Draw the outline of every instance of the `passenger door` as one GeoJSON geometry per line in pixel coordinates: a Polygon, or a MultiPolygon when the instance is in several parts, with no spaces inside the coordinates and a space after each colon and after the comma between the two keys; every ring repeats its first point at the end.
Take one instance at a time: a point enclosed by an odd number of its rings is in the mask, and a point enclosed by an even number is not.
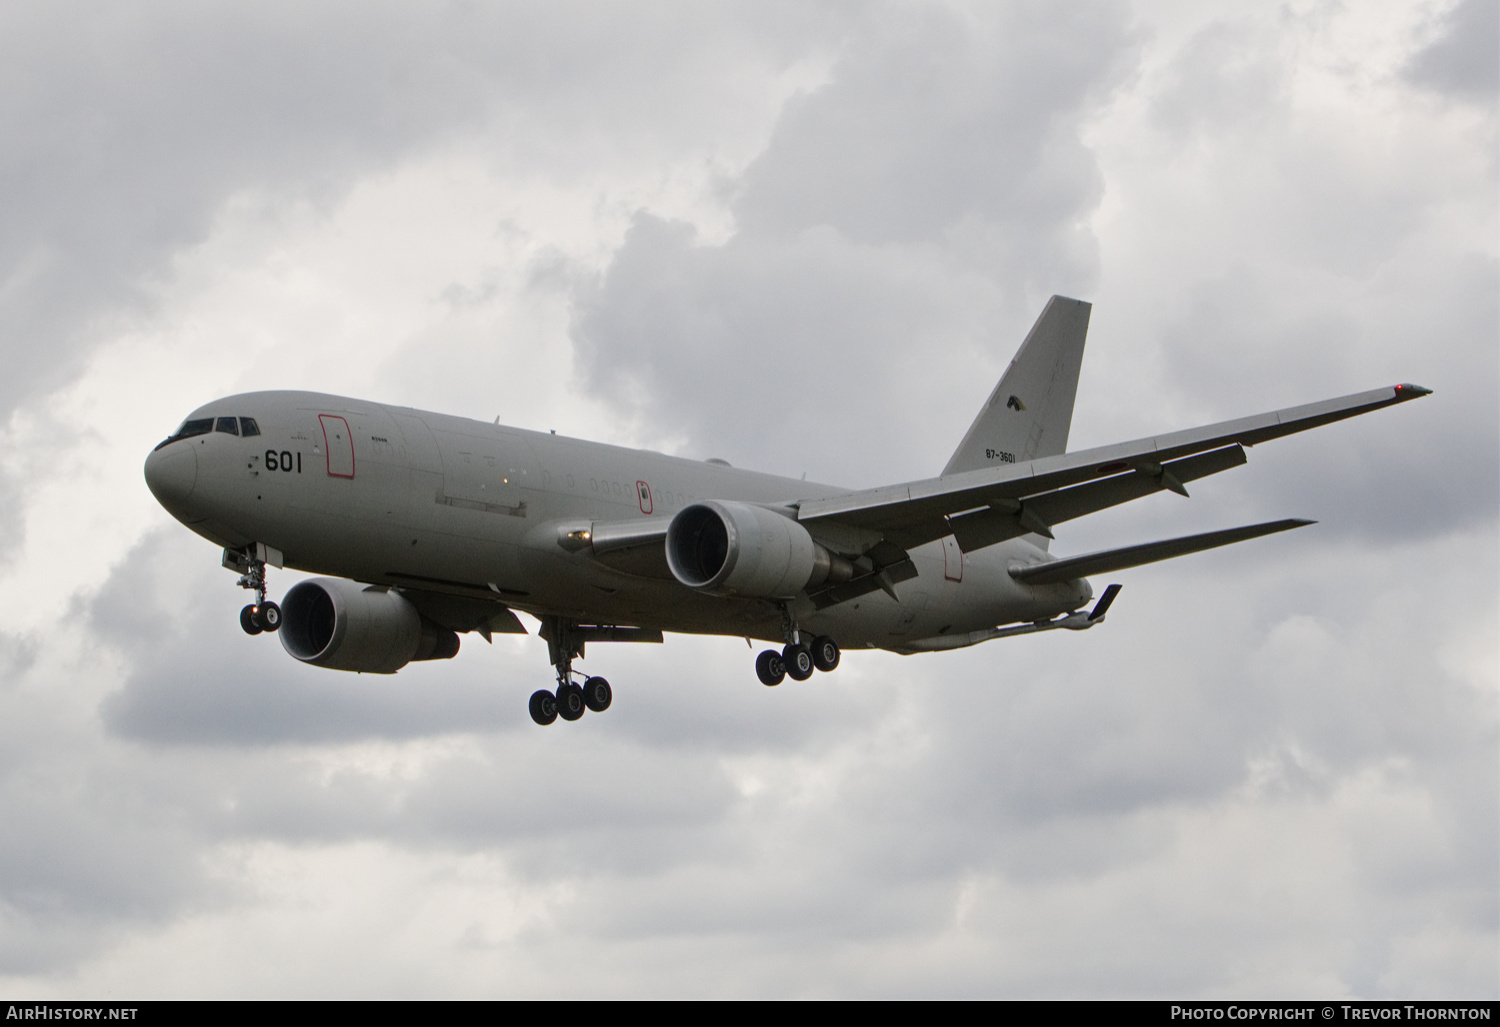
{"type": "Polygon", "coordinates": [[[334,477],[352,479],[355,475],[355,458],[351,432],[346,418],[340,415],[328,414],[318,414],[325,445],[327,475],[334,477]]]}

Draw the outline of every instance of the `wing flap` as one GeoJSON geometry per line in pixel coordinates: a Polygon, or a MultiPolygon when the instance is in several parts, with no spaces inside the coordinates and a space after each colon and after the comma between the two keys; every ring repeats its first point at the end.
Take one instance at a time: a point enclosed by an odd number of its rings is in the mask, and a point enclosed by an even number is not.
{"type": "Polygon", "coordinates": [[[1010,575],[1017,580],[1032,585],[1054,584],[1143,565],[1309,525],[1317,522],[1301,519],[1285,519],[1100,552],[1023,567],[1011,568],[1010,575]]]}
{"type": "Polygon", "coordinates": [[[1023,503],[1009,504],[949,517],[947,523],[962,550],[969,552],[1161,491],[1181,488],[1182,484],[1245,464],[1247,459],[1242,446],[1236,445],[1162,464],[1159,471],[1146,468],[1026,499],[1023,503]]]}

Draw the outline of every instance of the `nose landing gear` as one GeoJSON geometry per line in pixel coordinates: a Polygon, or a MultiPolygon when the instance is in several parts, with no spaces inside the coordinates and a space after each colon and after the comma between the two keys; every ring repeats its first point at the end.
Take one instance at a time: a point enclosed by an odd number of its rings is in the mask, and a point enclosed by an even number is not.
{"type": "Polygon", "coordinates": [[[266,599],[267,588],[266,561],[250,554],[225,550],[224,565],[242,572],[237,584],[243,588],[253,590],[256,595],[256,601],[240,610],[240,625],[248,635],[277,631],[282,623],[282,611],[277,604],[266,599]]]}

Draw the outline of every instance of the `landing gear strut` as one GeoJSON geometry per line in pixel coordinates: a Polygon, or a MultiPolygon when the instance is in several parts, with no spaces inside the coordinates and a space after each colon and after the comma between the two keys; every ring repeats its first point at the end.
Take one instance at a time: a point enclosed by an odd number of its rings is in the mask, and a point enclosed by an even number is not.
{"type": "Polygon", "coordinates": [[[814,637],[810,646],[805,643],[787,604],[782,604],[783,633],[786,643],[781,652],[771,649],[761,652],[756,661],[756,673],[760,681],[767,686],[779,685],[787,676],[800,682],[809,679],[815,670],[831,671],[839,665],[841,649],[831,637],[824,635],[814,637]]]}
{"type": "Polygon", "coordinates": [[[264,631],[276,632],[282,624],[282,611],[277,604],[266,599],[267,587],[266,562],[252,554],[238,553],[231,554],[227,549],[225,556],[226,566],[231,566],[229,561],[233,558],[232,566],[243,571],[237,585],[255,592],[256,601],[242,609],[240,616],[241,627],[247,634],[255,635],[264,631]]]}
{"type": "Polygon", "coordinates": [[[556,669],[557,691],[538,690],[530,697],[529,708],[533,721],[542,726],[550,725],[559,717],[567,721],[575,721],[581,718],[585,711],[604,712],[612,703],[612,690],[607,680],[601,677],[588,677],[580,684],[574,681],[572,661],[583,657],[584,641],[578,636],[576,623],[560,617],[544,616],[540,635],[548,641],[550,661],[556,669]]]}

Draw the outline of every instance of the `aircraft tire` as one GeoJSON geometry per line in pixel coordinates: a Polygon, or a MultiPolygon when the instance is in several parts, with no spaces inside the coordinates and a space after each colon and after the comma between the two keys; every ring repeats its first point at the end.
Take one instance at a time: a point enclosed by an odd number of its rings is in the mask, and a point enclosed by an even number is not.
{"type": "Polygon", "coordinates": [[[556,697],[556,702],[559,716],[566,721],[576,721],[582,717],[587,708],[583,690],[580,686],[572,684],[559,685],[556,697]]]}
{"type": "Polygon", "coordinates": [[[268,602],[260,606],[256,618],[258,623],[265,631],[275,633],[282,624],[282,612],[279,606],[273,602],[268,602]]]}
{"type": "Polygon", "coordinates": [[[256,608],[253,604],[243,607],[240,616],[240,624],[245,633],[252,636],[261,633],[264,629],[259,622],[256,608]]]}
{"type": "Polygon", "coordinates": [[[553,723],[557,719],[559,711],[555,695],[549,691],[544,689],[533,692],[529,702],[529,711],[534,722],[541,726],[547,726],[553,723]]]}
{"type": "Polygon", "coordinates": [[[588,677],[582,687],[585,704],[590,711],[598,713],[603,712],[608,709],[612,701],[612,688],[604,677],[588,677]]]}
{"type": "Polygon", "coordinates": [[[811,650],[806,645],[795,644],[784,647],[782,656],[787,676],[797,681],[804,681],[810,678],[814,671],[814,664],[811,650]]]}
{"type": "Polygon", "coordinates": [[[824,635],[816,637],[813,641],[811,649],[813,662],[817,670],[824,672],[831,672],[839,665],[841,654],[839,646],[831,637],[824,635]]]}
{"type": "Polygon", "coordinates": [[[759,679],[765,686],[775,686],[780,684],[786,676],[785,666],[780,653],[774,650],[765,650],[756,658],[756,671],[759,679]]]}

